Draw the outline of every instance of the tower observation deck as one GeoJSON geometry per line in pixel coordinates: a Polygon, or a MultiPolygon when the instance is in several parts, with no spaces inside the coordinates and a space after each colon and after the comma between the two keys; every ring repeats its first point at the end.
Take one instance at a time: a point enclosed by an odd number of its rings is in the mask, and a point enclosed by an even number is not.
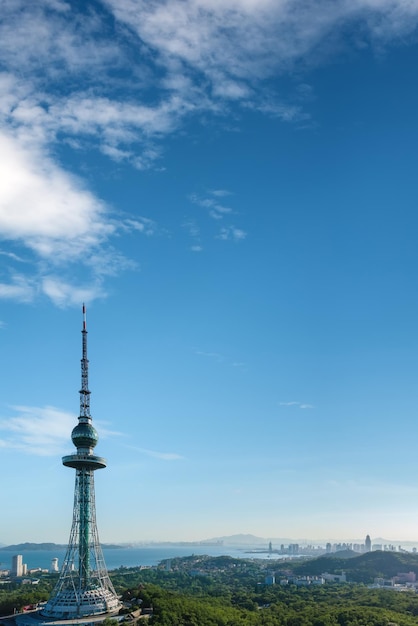
{"type": "Polygon", "coordinates": [[[63,465],[76,470],[73,517],[68,546],[58,582],[42,613],[44,617],[59,620],[70,620],[116,612],[121,607],[109,577],[106,567],[97,529],[94,484],[94,471],[106,467],[106,460],[94,454],[94,449],[98,441],[98,434],[93,426],[90,411],[90,392],[88,386],[88,370],[86,310],[83,304],[82,350],[81,369],[80,411],[78,423],[72,431],[71,438],[77,452],[62,458],[63,465]]]}

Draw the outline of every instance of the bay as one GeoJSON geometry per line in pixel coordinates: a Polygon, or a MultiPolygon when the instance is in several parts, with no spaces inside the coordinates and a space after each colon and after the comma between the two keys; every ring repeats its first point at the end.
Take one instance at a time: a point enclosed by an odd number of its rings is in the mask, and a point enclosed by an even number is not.
{"type": "MultiPolygon", "coordinates": [[[[219,545],[179,544],[154,544],[138,547],[107,548],[103,545],[103,551],[107,569],[111,570],[123,567],[153,566],[164,560],[179,557],[184,557],[194,555],[223,556],[231,556],[237,558],[264,558],[267,554],[248,554],[248,547],[225,546],[219,545]]],[[[0,550],[0,570],[11,569],[12,557],[19,553],[23,558],[23,563],[27,565],[28,570],[38,568],[50,570],[52,558],[58,558],[58,566],[61,567],[65,554],[65,548],[58,548],[50,550],[21,550],[20,552],[4,550],[0,550]]]]}

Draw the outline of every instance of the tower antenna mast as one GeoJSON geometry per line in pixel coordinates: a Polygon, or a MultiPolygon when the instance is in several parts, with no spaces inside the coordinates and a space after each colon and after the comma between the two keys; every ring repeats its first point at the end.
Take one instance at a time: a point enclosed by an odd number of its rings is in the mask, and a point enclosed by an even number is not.
{"type": "Polygon", "coordinates": [[[81,376],[80,405],[80,419],[85,418],[89,421],[91,419],[90,410],[90,394],[88,380],[88,366],[89,362],[87,356],[87,333],[86,310],[85,304],[83,303],[82,311],[83,313],[82,342],[81,376]]]}

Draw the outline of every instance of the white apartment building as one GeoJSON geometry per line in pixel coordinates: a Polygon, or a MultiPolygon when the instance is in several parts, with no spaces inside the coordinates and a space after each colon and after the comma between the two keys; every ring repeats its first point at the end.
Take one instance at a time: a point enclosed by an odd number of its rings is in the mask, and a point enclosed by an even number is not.
{"type": "Polygon", "coordinates": [[[16,555],[12,557],[12,560],[11,575],[15,577],[21,577],[23,574],[23,559],[22,555],[16,555]]]}

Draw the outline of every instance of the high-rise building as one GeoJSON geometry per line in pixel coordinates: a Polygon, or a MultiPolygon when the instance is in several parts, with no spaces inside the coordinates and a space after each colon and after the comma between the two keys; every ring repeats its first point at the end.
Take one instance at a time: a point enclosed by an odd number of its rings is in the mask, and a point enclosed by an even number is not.
{"type": "Polygon", "coordinates": [[[98,441],[98,435],[92,424],[92,418],[90,412],[90,393],[88,386],[87,334],[85,305],[83,306],[82,347],[81,372],[80,411],[78,423],[72,431],[71,438],[77,450],[75,454],[64,456],[62,460],[64,466],[76,469],[73,518],[69,542],[58,581],[42,613],[43,617],[64,620],[78,620],[89,616],[114,614],[121,606],[109,577],[106,567],[97,529],[94,484],[94,471],[107,467],[105,459],[94,454],[94,449],[98,441]]]}
{"type": "Polygon", "coordinates": [[[12,557],[12,563],[11,572],[12,576],[17,577],[21,577],[23,574],[23,559],[22,555],[16,555],[12,557]]]}
{"type": "Polygon", "coordinates": [[[370,552],[371,550],[371,540],[369,535],[367,535],[365,541],[365,552],[370,552]]]}

